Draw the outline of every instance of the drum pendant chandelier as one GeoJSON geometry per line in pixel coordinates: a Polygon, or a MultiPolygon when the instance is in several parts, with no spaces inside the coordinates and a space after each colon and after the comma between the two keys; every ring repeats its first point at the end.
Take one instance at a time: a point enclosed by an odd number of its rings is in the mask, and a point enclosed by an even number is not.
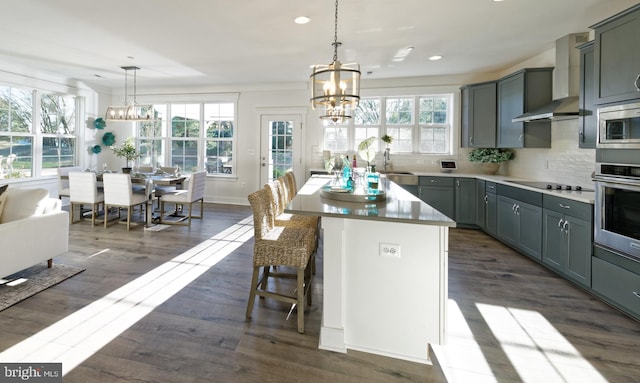
{"type": "Polygon", "coordinates": [[[359,64],[355,63],[344,64],[339,61],[337,57],[337,51],[341,43],[337,41],[338,11],[338,1],[336,0],[335,7],[335,25],[334,41],[332,45],[334,49],[333,62],[328,65],[314,65],[310,76],[311,84],[311,103],[314,110],[319,109],[325,112],[319,117],[324,120],[337,124],[343,123],[352,118],[355,108],[359,105],[360,77],[361,73],[359,64]]]}
{"type": "Polygon", "coordinates": [[[152,105],[143,105],[137,104],[136,97],[136,72],[141,68],[134,66],[123,66],[122,69],[125,70],[125,96],[124,105],[120,106],[109,106],[105,115],[105,120],[112,121],[151,121],[155,119],[155,111],[152,105]],[[134,87],[133,102],[128,105],[128,85],[127,81],[128,77],[128,72],[132,70],[134,73],[134,87]]]}

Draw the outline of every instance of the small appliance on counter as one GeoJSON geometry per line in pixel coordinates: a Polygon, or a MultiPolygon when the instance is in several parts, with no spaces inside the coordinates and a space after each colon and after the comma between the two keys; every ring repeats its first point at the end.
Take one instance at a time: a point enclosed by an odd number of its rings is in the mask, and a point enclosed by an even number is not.
{"type": "Polygon", "coordinates": [[[452,160],[440,160],[440,171],[444,173],[450,173],[457,169],[456,161],[452,160]]]}

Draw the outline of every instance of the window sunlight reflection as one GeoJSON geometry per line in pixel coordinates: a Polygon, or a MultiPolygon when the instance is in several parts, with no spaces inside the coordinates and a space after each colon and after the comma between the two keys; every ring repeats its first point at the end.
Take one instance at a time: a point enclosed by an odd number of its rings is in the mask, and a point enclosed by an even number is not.
{"type": "Polygon", "coordinates": [[[62,362],[63,376],[126,330],[234,251],[253,236],[252,217],[248,217],[211,238],[201,243],[98,300],[72,314],[25,340],[0,353],[0,362],[62,362]]]}
{"type": "Polygon", "coordinates": [[[574,382],[607,383],[607,381],[580,353],[546,318],[539,313],[534,311],[477,303],[476,306],[495,337],[499,342],[506,355],[524,383],[543,382],[547,383],[560,382],[565,383],[574,382]]]}
{"type": "Polygon", "coordinates": [[[448,381],[453,382],[497,383],[496,379],[493,375],[492,371],[479,345],[475,340],[472,332],[463,314],[455,300],[449,299],[447,309],[447,335],[446,346],[431,345],[438,359],[438,363],[442,366],[448,381]],[[463,369],[458,366],[465,366],[463,369]]]}

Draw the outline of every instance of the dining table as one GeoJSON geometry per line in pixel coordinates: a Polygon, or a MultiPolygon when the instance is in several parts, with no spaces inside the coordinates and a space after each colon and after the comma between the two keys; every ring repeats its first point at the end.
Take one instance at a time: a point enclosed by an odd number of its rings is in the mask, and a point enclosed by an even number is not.
{"type": "MultiPolygon", "coordinates": [[[[145,210],[145,227],[150,227],[155,226],[161,212],[156,215],[154,213],[153,203],[155,186],[173,186],[180,187],[189,177],[185,175],[175,174],[156,172],[151,173],[135,173],[131,174],[131,178],[132,186],[143,185],[145,194],[148,200],[145,210]]],[[[96,172],[96,179],[100,185],[103,180],[103,174],[107,172],[96,172]]],[[[67,175],[61,177],[61,179],[68,179],[67,175]]]]}

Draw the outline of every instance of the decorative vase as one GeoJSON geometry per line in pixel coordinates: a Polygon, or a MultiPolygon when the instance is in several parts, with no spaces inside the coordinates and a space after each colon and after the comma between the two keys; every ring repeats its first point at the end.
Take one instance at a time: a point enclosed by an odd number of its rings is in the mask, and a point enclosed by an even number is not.
{"type": "Polygon", "coordinates": [[[500,163],[488,162],[484,163],[482,163],[482,170],[484,174],[492,175],[496,174],[500,167],[500,163]]]}

